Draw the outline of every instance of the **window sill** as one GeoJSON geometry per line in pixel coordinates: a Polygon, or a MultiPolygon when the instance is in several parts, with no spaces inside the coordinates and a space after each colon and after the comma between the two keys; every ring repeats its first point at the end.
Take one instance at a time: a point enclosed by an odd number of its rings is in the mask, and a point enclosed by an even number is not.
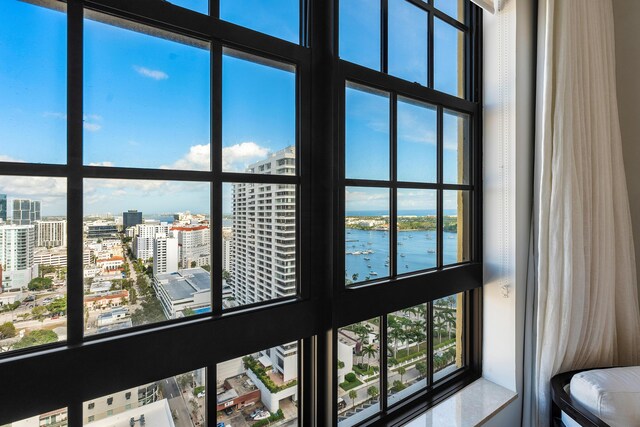
{"type": "Polygon", "coordinates": [[[481,378],[474,382],[406,424],[403,427],[460,427],[477,426],[483,424],[514,400],[518,396],[515,392],[507,389],[485,379],[481,378]]]}

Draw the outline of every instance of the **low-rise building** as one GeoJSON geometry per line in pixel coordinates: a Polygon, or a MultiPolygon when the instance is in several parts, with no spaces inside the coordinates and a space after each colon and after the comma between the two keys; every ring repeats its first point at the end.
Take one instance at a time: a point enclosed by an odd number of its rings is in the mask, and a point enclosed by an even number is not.
{"type": "Polygon", "coordinates": [[[128,290],[122,290],[120,291],[110,292],[104,295],[90,296],[85,296],[84,301],[84,305],[86,309],[91,310],[103,310],[109,308],[119,307],[123,305],[126,300],[128,300],[129,294],[128,290]]]}
{"type": "Polygon", "coordinates": [[[210,308],[211,300],[210,289],[211,291],[210,273],[199,267],[194,268],[182,269],[175,272],[161,274],[154,276],[154,286],[157,296],[160,301],[166,316],[170,319],[181,317],[186,309],[203,312],[210,308]]]}
{"type": "Polygon", "coordinates": [[[241,374],[236,376],[228,378],[224,381],[223,386],[217,390],[216,403],[216,410],[219,411],[229,408],[240,409],[245,406],[251,405],[260,401],[261,396],[260,391],[253,381],[246,374],[241,374]]]}
{"type": "Polygon", "coordinates": [[[128,309],[124,307],[120,307],[111,310],[108,312],[100,314],[97,319],[97,324],[98,328],[109,326],[120,323],[126,323],[130,328],[132,325],[131,320],[128,309]]]}
{"type": "Polygon", "coordinates": [[[120,256],[114,256],[107,259],[100,259],[96,261],[96,265],[103,271],[105,272],[119,270],[123,267],[124,262],[124,258],[120,256]]]}

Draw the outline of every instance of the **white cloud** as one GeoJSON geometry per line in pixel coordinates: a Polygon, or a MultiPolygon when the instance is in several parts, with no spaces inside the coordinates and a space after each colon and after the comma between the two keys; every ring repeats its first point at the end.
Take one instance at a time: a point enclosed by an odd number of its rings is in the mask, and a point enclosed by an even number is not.
{"type": "Polygon", "coordinates": [[[227,147],[223,147],[222,153],[223,171],[243,172],[248,165],[259,160],[266,158],[270,150],[257,144],[254,142],[244,142],[227,147]]]}
{"type": "Polygon", "coordinates": [[[6,155],[1,155],[0,153],[0,162],[18,162],[23,163],[24,161],[25,160],[16,159],[6,155]]]}
{"type": "Polygon", "coordinates": [[[164,80],[169,78],[168,74],[160,70],[153,70],[145,67],[134,65],[133,68],[137,73],[141,75],[158,81],[160,80],[164,80]]]}
{"type": "Polygon", "coordinates": [[[0,193],[6,194],[9,199],[25,198],[42,201],[42,206],[43,214],[47,215],[52,214],[63,214],[66,210],[66,194],[67,190],[65,178],[44,177],[2,176],[0,179],[0,193]]]}
{"type": "Polygon", "coordinates": [[[389,193],[388,189],[356,187],[349,187],[346,191],[346,211],[363,210],[389,210],[389,193]]]}
{"type": "Polygon", "coordinates": [[[175,169],[198,170],[210,170],[210,144],[203,144],[201,145],[197,145],[191,146],[188,153],[171,165],[164,165],[160,167],[163,169],[175,169]]]}
{"type": "Polygon", "coordinates": [[[94,123],[90,123],[86,122],[84,123],[83,124],[83,128],[88,131],[92,132],[96,132],[100,130],[102,127],[101,125],[94,123]]]}
{"type": "Polygon", "coordinates": [[[104,162],[97,162],[89,163],[89,166],[96,166],[111,167],[115,166],[115,164],[111,162],[107,161],[102,161],[104,162]]]}

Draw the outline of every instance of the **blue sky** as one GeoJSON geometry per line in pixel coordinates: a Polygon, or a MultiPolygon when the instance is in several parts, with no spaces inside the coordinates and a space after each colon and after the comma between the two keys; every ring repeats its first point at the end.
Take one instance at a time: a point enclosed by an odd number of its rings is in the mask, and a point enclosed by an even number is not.
{"type": "MultiPolygon", "coordinates": [[[[84,93],[84,161],[85,165],[202,170],[210,170],[210,55],[207,44],[177,42],[88,20],[85,24],[84,93]]],[[[16,0],[0,1],[0,160],[42,163],[66,163],[66,15],[16,0]]],[[[264,157],[269,153],[295,143],[295,71],[230,55],[223,58],[223,168],[227,171],[243,171],[247,165],[264,157]]],[[[387,97],[356,89],[347,89],[347,177],[389,179],[389,101],[387,97]]],[[[199,186],[165,182],[159,186],[114,179],[110,182],[86,182],[86,213],[113,212],[136,208],[147,212],[190,211],[208,213],[209,191],[199,186]]],[[[435,116],[429,106],[400,101],[398,108],[399,178],[432,182],[435,178],[435,116]]],[[[402,0],[390,0],[391,29],[390,48],[391,71],[398,76],[417,81],[426,79],[426,26],[417,31],[406,31],[413,25],[421,26],[427,15],[402,0]]],[[[343,0],[341,6],[341,57],[379,69],[379,13],[377,0],[343,0]]],[[[221,0],[221,18],[294,42],[298,42],[298,0],[221,0]]],[[[13,197],[27,196],[48,201],[42,208],[45,215],[65,214],[65,180],[0,178],[0,192],[13,197]]],[[[455,172],[457,117],[445,118],[445,168],[455,172]]],[[[455,61],[436,61],[436,87],[451,92],[455,92],[455,61]]],[[[456,31],[436,28],[436,53],[455,50],[456,31]]],[[[207,13],[207,0],[173,0],[175,4],[207,13]]]]}

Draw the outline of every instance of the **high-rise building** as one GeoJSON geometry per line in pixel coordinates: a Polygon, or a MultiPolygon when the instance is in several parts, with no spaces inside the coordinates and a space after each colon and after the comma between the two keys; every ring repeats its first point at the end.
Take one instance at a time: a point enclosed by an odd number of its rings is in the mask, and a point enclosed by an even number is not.
{"type": "Polygon", "coordinates": [[[18,225],[31,225],[33,222],[41,219],[41,201],[34,201],[27,199],[13,199],[13,224],[18,225]]]}
{"type": "MultiPolygon", "coordinates": [[[[238,183],[233,185],[232,201],[233,205],[233,228],[226,235],[230,242],[229,260],[225,258],[225,233],[223,230],[223,268],[228,267],[231,274],[227,284],[231,286],[236,303],[243,305],[294,295],[296,291],[295,248],[296,248],[295,213],[296,194],[294,185],[269,183],[238,183]]],[[[295,175],[295,148],[291,146],[270,155],[268,159],[262,160],[248,166],[247,173],[271,173],[281,175],[295,175]]],[[[265,350],[260,354],[271,359],[273,369],[279,372],[285,382],[297,377],[297,343],[293,342],[265,350]]],[[[292,398],[297,398],[296,390],[288,390],[292,398]]],[[[266,403],[270,407],[276,407],[266,403]]]]}
{"type": "Polygon", "coordinates": [[[5,194],[0,194],[0,221],[3,222],[7,222],[7,195],[5,194]]]}
{"type": "Polygon", "coordinates": [[[142,218],[142,212],[138,212],[137,210],[128,210],[127,212],[123,212],[122,216],[123,222],[123,229],[126,230],[127,228],[135,226],[143,223],[142,218]]]}
{"type": "Polygon", "coordinates": [[[3,290],[15,289],[27,286],[30,281],[35,277],[37,277],[38,267],[34,262],[35,232],[34,226],[30,225],[2,225],[0,228],[0,265],[2,265],[2,284],[3,290]]]}
{"type": "Polygon", "coordinates": [[[178,270],[178,239],[166,233],[158,233],[153,240],[153,272],[156,276],[160,274],[174,272],[178,270]]]}
{"type": "Polygon", "coordinates": [[[210,258],[211,251],[210,244],[210,230],[208,225],[189,225],[185,226],[177,226],[171,227],[171,231],[178,239],[180,263],[181,268],[188,268],[201,267],[207,265],[211,265],[210,258]]]}
{"type": "Polygon", "coordinates": [[[233,235],[231,227],[225,227],[222,231],[222,269],[227,272],[231,274],[231,258],[232,237],[233,235]]]}
{"type": "MultiPolygon", "coordinates": [[[[269,183],[235,183],[233,187],[233,234],[231,247],[230,274],[229,284],[233,287],[235,301],[242,305],[295,295],[296,289],[295,254],[296,235],[295,230],[295,206],[296,198],[294,185],[269,183]]],[[[267,159],[254,163],[247,168],[247,172],[252,172],[270,170],[274,173],[289,175],[294,174],[295,154],[294,147],[288,147],[273,154],[267,159]]]]}
{"type": "Polygon", "coordinates": [[[58,247],[67,245],[67,220],[59,220],[55,221],[35,221],[36,247],[48,247],[46,248],[58,247]]]}
{"type": "Polygon", "coordinates": [[[169,226],[166,222],[152,221],[148,221],[135,226],[135,236],[133,240],[133,252],[136,258],[143,260],[146,260],[153,257],[153,240],[158,233],[162,233],[169,234],[169,226]]]}

